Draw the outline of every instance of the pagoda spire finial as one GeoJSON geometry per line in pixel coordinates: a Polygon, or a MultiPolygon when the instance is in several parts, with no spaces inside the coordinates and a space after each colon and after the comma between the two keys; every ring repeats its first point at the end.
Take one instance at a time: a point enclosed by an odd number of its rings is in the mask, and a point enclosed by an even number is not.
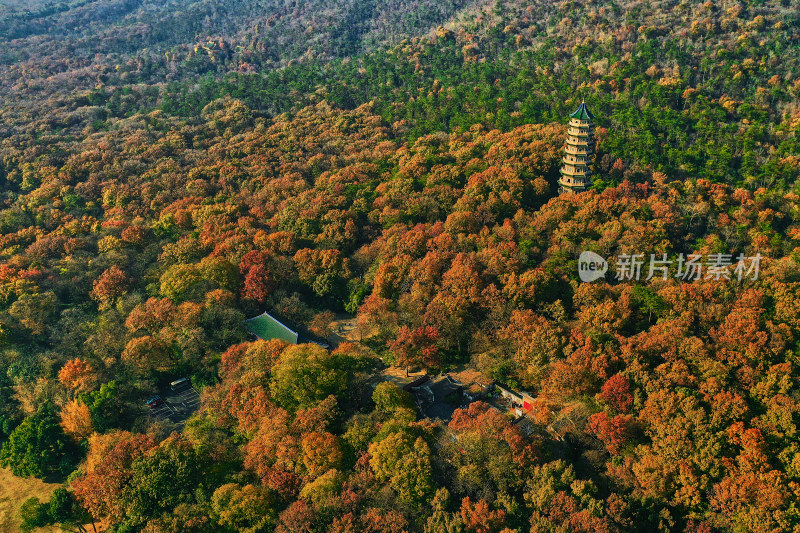
{"type": "Polygon", "coordinates": [[[577,109],[571,114],[564,150],[564,156],[562,160],[561,175],[559,180],[560,192],[579,192],[585,190],[591,183],[591,159],[594,154],[594,117],[587,107],[582,97],[581,102],[577,109]]]}

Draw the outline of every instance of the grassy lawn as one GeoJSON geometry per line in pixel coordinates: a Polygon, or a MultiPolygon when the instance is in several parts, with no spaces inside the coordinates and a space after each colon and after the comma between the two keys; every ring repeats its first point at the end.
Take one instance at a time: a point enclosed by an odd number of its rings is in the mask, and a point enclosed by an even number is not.
{"type": "Polygon", "coordinates": [[[60,485],[46,483],[34,478],[21,478],[14,476],[8,469],[0,469],[0,533],[18,533],[20,524],[18,514],[20,506],[29,498],[34,496],[43,501],[49,500],[51,493],[60,485]]]}

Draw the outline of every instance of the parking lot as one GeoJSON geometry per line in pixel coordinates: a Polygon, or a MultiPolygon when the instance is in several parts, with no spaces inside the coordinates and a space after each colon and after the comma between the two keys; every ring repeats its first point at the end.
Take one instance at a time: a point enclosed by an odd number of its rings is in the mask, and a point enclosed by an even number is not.
{"type": "Polygon", "coordinates": [[[200,403],[200,396],[196,389],[189,385],[174,391],[169,387],[159,395],[165,402],[159,406],[150,410],[151,415],[162,420],[168,420],[176,424],[182,425],[199,407],[200,403]]]}

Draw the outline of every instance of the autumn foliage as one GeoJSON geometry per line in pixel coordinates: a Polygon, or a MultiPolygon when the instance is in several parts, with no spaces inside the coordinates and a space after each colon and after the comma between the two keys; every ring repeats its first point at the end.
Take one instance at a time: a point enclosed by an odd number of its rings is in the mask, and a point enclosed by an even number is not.
{"type": "Polygon", "coordinates": [[[797,0],[633,2],[460,0],[119,2],[76,2],[5,2],[0,20],[0,464],[15,473],[64,484],[49,512],[71,528],[89,516],[116,532],[458,532],[800,531],[799,363],[800,318],[800,105],[797,0]],[[762,256],[758,277],[616,279],[613,266],[626,254],[762,256]],[[597,117],[593,188],[580,194],[558,194],[556,182],[563,152],[566,117],[584,99],[597,117]],[[443,394],[403,391],[387,365],[478,377],[443,394]],[[179,423],[144,402],[186,376],[201,395],[179,423]],[[243,325],[267,309],[320,343],[256,340],[243,325]],[[576,258],[586,249],[608,258],[610,270],[602,280],[579,282],[576,258]],[[526,393],[525,417],[517,418],[491,383],[526,393]]]}

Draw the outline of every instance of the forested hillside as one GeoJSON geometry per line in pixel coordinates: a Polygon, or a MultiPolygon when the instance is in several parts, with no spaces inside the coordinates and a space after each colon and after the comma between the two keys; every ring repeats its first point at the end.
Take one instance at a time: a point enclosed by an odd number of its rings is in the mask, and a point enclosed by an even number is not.
{"type": "Polygon", "coordinates": [[[800,360],[800,103],[800,5],[797,0],[730,2],[424,2],[90,1],[8,3],[0,13],[0,463],[17,474],[63,483],[50,502],[24,504],[25,527],[57,523],[90,530],[93,521],[121,532],[447,532],[800,531],[800,360]],[[463,365],[535,397],[535,413],[523,425],[481,400],[456,411],[449,422],[422,418],[409,395],[379,376],[388,364],[418,366],[433,374],[463,365]],[[635,253],[762,255],[758,277],[578,281],[577,259],[583,249],[611,259],[635,253]],[[568,115],[584,99],[597,118],[594,189],[560,196],[556,186],[568,115]],[[269,309],[325,338],[337,314],[353,315],[360,340],[326,350],[313,344],[253,341],[243,322],[269,309]],[[181,427],[151,418],[145,401],[182,375],[201,391],[200,409],[181,427]]]}

